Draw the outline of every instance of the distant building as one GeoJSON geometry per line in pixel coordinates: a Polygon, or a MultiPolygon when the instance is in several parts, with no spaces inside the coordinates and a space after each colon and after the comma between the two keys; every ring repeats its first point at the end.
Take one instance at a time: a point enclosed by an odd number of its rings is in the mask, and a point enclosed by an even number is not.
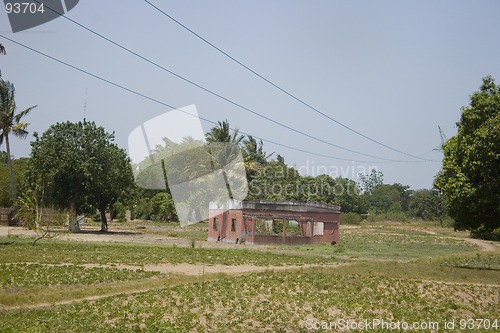
{"type": "Polygon", "coordinates": [[[209,209],[208,234],[208,241],[217,241],[233,243],[262,244],[309,244],[322,243],[337,244],[339,240],[339,225],[340,211],[339,207],[317,203],[276,202],[264,201],[239,201],[233,200],[221,205],[211,203],[209,209]]]}

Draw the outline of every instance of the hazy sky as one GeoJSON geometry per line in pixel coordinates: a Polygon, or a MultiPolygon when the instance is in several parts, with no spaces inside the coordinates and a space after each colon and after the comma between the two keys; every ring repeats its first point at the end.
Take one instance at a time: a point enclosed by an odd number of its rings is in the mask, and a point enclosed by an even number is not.
{"type": "MultiPolygon", "coordinates": [[[[433,149],[440,145],[439,125],[448,137],[455,135],[461,107],[468,104],[469,95],[479,88],[483,76],[492,75],[500,82],[500,2],[496,1],[267,1],[151,1],[166,12],[265,77],[334,119],[377,141],[394,148],[432,161],[417,160],[388,149],[351,132],[313,111],[274,88],[204,43],[141,0],[83,0],[69,13],[68,17],[147,58],[243,106],[294,129],[339,146],[373,156],[369,157],[336,148],[279,126],[205,92],[112,45],[62,17],[24,32],[12,33],[4,10],[0,8],[0,34],[106,79],[175,107],[195,105],[201,117],[215,121],[228,119],[231,125],[247,133],[302,150],[298,151],[264,142],[265,151],[283,155],[286,162],[309,174],[327,173],[356,179],[356,173],[374,166],[383,172],[387,183],[399,182],[415,189],[431,187],[443,155],[433,149]],[[321,157],[304,151],[330,156],[321,157]]],[[[46,58],[0,37],[0,42],[6,47],[7,56],[0,56],[2,76],[16,85],[18,109],[39,105],[26,120],[31,122],[30,131],[43,132],[55,122],[83,120],[86,101],[86,118],[115,132],[117,145],[126,149],[128,136],[137,126],[172,109],[103,82],[46,58]]],[[[25,141],[12,139],[12,153],[17,157],[29,155],[31,135],[25,141]]],[[[214,125],[202,121],[203,130],[207,131],[214,125]]]]}

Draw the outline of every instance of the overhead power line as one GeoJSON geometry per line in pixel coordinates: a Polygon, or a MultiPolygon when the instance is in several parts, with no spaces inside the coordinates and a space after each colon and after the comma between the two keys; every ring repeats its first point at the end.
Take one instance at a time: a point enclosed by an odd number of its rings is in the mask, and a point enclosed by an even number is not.
{"type": "MultiPolygon", "coordinates": [[[[202,90],[227,102],[243,110],[253,114],[259,117],[291,131],[314,140],[339,149],[360,155],[372,158],[379,159],[383,161],[395,162],[400,161],[376,156],[351,149],[338,145],[332,143],[282,123],[258,112],[242,105],[191,80],[159,64],[124,46],[86,26],[74,20],[45,4],[44,7],[49,10],[63,17],[74,24],[85,30],[123,50],[158,68],[202,90]]],[[[40,3],[38,0],[34,0],[35,2],[40,3]]]]}
{"type": "Polygon", "coordinates": [[[204,42],[231,60],[266,82],[272,86],[295,100],[308,108],[333,122],[350,131],[368,140],[386,148],[410,157],[427,161],[433,161],[411,154],[390,146],[368,136],[341,122],[337,120],[296,96],[272,81],[235,58],[228,53],[188,27],[184,24],[148,0],[143,0],[153,8],[204,42]]]}
{"type": "MultiPolygon", "coordinates": [[[[160,105],[173,109],[177,109],[189,115],[211,124],[218,125],[218,122],[202,117],[193,115],[167,103],[130,88],[124,86],[115,82],[93,73],[43,52],[22,43],[0,34],[0,37],[46,58],[94,78],[120,89],[160,105]]],[[[247,136],[251,136],[262,141],[293,150],[316,156],[323,157],[336,160],[340,160],[352,162],[373,163],[385,163],[383,162],[356,160],[332,156],[318,153],[283,144],[275,141],[266,139],[256,135],[239,131],[241,133],[247,136]]],[[[411,163],[420,162],[425,162],[423,161],[412,161],[403,160],[399,161],[392,161],[395,162],[411,163]]],[[[237,129],[229,128],[233,131],[237,129]]],[[[390,160],[385,162],[391,162],[390,160]]]]}
{"type": "MultiPolygon", "coordinates": [[[[167,103],[134,90],[126,87],[103,77],[95,74],[64,61],[50,55],[7,37],[3,35],[0,35],[3,38],[11,42],[27,49],[39,55],[41,55],[56,62],[92,77],[128,92],[171,109],[176,109],[187,114],[214,125],[218,125],[218,123],[203,117],[193,115],[167,103]]],[[[361,162],[374,162],[372,161],[362,161],[343,158],[336,157],[309,151],[283,144],[257,136],[253,134],[246,133],[240,130],[239,132],[248,136],[250,135],[257,139],[286,148],[322,157],[339,160],[361,162]]],[[[237,129],[231,128],[229,129],[234,131],[237,129]]]]}

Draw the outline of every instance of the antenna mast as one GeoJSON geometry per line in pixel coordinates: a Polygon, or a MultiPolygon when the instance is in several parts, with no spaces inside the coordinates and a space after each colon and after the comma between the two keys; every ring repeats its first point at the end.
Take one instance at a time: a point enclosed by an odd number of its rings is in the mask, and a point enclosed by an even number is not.
{"type": "Polygon", "coordinates": [[[83,111],[84,121],[85,123],[86,117],[87,102],[88,92],[88,87],[86,87],[85,91],[85,95],[83,111]]]}

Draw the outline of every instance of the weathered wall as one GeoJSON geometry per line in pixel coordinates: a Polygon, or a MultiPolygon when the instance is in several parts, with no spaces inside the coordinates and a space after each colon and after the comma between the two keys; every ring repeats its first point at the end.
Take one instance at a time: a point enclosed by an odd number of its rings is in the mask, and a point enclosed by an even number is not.
{"type": "Polygon", "coordinates": [[[340,213],[332,210],[328,211],[314,212],[283,210],[265,210],[258,211],[254,209],[242,208],[244,209],[233,209],[225,211],[214,209],[210,210],[208,229],[208,241],[218,241],[235,243],[243,240],[247,243],[254,244],[290,244],[339,243],[339,225],[340,213]],[[274,219],[279,219],[298,220],[303,231],[303,236],[292,236],[286,235],[286,238],[282,233],[275,235],[255,234],[255,221],[259,219],[274,219]],[[313,222],[323,222],[323,230],[322,235],[317,231],[322,229],[317,227],[315,231],[313,222]],[[236,222],[234,230],[231,229],[233,218],[236,222]],[[214,219],[217,218],[217,229],[214,228],[214,219]]]}

